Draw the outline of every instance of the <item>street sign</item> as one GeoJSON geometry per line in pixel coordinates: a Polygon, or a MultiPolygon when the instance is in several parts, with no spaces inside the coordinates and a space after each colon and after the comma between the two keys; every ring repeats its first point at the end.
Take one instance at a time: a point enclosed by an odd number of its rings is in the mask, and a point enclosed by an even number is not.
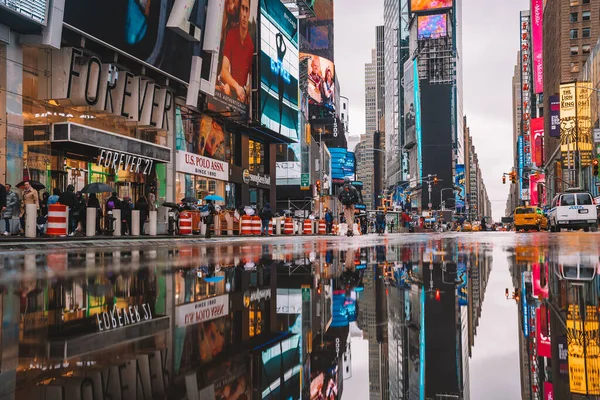
{"type": "Polygon", "coordinates": [[[309,190],[310,188],[310,178],[308,173],[302,173],[301,176],[301,190],[309,190]]]}

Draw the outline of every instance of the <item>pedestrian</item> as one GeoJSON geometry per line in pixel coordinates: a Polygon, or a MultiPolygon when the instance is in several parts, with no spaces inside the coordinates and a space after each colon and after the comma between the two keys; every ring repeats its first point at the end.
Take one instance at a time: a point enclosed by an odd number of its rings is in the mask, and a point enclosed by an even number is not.
{"type": "Polygon", "coordinates": [[[144,235],[144,226],[149,213],[149,205],[147,201],[145,196],[141,196],[138,200],[135,205],[135,209],[140,211],[140,231],[141,235],[144,235]]]}
{"type": "MultiPolygon", "coordinates": [[[[102,211],[99,200],[98,199],[95,193],[91,193],[88,198],[87,207],[90,208],[95,208],[96,210],[96,234],[100,232],[101,229],[100,224],[100,220],[102,216],[102,211]]],[[[86,219],[87,217],[87,210],[86,212],[86,219]]]]}
{"type": "Polygon", "coordinates": [[[55,188],[53,189],[53,193],[48,199],[48,203],[47,201],[48,206],[56,204],[60,201],[59,200],[61,194],[61,190],[59,188],[55,188]]]}
{"type": "Polygon", "coordinates": [[[48,192],[44,192],[42,195],[42,199],[40,203],[40,207],[41,215],[42,217],[46,217],[48,214],[48,201],[50,196],[48,192]]]}
{"type": "Polygon", "coordinates": [[[332,233],[333,221],[333,214],[331,210],[327,208],[325,212],[326,232],[326,234],[330,235],[332,233]]]}
{"type": "Polygon", "coordinates": [[[112,192],[111,196],[107,199],[106,205],[106,209],[107,211],[111,211],[115,209],[120,209],[121,205],[121,201],[118,197],[116,192],[112,192]]]}
{"type": "Polygon", "coordinates": [[[344,213],[346,221],[348,227],[347,236],[353,236],[353,224],[354,218],[355,206],[359,201],[359,195],[357,190],[350,182],[350,180],[347,176],[344,180],[344,184],[338,196],[339,201],[341,202],[344,207],[344,213]]]}
{"type": "MultiPolygon", "coordinates": [[[[72,192],[74,196],[75,200],[73,204],[72,210],[73,220],[73,228],[69,236],[75,236],[76,231],[85,232],[86,224],[86,201],[81,190],[76,193],[72,192]]],[[[66,192],[61,197],[62,199],[65,194],[70,191],[68,187],[66,192]]],[[[70,195],[66,197],[70,202],[70,195]]],[[[74,190],[74,186],[70,185],[69,186],[74,190]]],[[[59,200],[60,204],[65,204],[63,203],[59,200]]],[[[71,207],[70,209],[70,216],[71,214],[71,207]]]]}
{"type": "Polygon", "coordinates": [[[482,231],[486,231],[487,230],[486,219],[484,216],[481,221],[481,229],[482,231]]]}
{"type": "Polygon", "coordinates": [[[11,236],[11,225],[10,223],[16,211],[19,210],[19,198],[17,194],[11,190],[11,185],[6,183],[5,187],[6,193],[6,203],[2,210],[5,224],[5,230],[3,234],[5,236],[11,236]]]}
{"type": "Polygon", "coordinates": [[[216,210],[212,200],[207,200],[206,203],[206,209],[208,213],[205,218],[206,227],[205,238],[209,239],[211,236],[211,230],[213,229],[214,219],[216,212],[216,210]]]}
{"type": "Polygon", "coordinates": [[[80,219],[78,214],[76,217],[75,214],[78,204],[78,198],[75,192],[75,186],[71,184],[67,186],[67,190],[59,195],[58,203],[69,207],[69,234],[73,235],[77,228],[78,223],[80,219]]]}
{"type": "Polygon", "coordinates": [[[150,190],[149,197],[148,196],[149,211],[157,211],[156,200],[156,188],[155,190],[154,188],[150,190]]]}
{"type": "Polygon", "coordinates": [[[26,209],[26,205],[35,205],[38,211],[40,207],[38,191],[32,187],[29,181],[25,181],[24,183],[23,200],[20,218],[21,228],[22,233],[26,232],[25,231],[26,209]]]}
{"type": "Polygon", "coordinates": [[[269,225],[271,222],[272,217],[273,219],[273,213],[269,203],[265,203],[265,204],[263,208],[260,213],[260,217],[262,222],[261,233],[261,235],[269,236],[269,225]]]}
{"type": "Polygon", "coordinates": [[[124,197],[121,203],[121,211],[122,235],[126,235],[126,234],[130,233],[132,212],[131,212],[133,208],[133,204],[131,202],[129,197],[124,197]]]}

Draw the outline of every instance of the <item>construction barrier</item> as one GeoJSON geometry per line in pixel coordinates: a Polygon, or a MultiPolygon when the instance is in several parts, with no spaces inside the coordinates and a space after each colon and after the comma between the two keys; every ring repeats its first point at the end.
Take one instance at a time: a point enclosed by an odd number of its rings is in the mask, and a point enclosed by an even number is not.
{"type": "Polygon", "coordinates": [[[309,219],[305,219],[304,221],[303,234],[306,235],[312,235],[313,233],[312,225],[312,221],[309,219]]]}
{"type": "Polygon", "coordinates": [[[68,216],[69,210],[66,205],[57,204],[53,204],[48,206],[48,217],[47,221],[48,225],[47,230],[47,235],[52,236],[67,236],[68,232],[68,216]]]}
{"type": "Polygon", "coordinates": [[[274,224],[277,223],[278,220],[276,219],[272,219],[268,225],[268,235],[273,235],[274,229],[274,224]]]}
{"type": "Polygon", "coordinates": [[[179,234],[182,235],[191,235],[193,234],[192,225],[192,220],[193,222],[192,216],[189,212],[185,211],[180,214],[179,219],[179,234]]]}
{"type": "Polygon", "coordinates": [[[261,234],[262,222],[260,217],[256,216],[252,216],[252,234],[255,235],[259,235],[261,234]]]}
{"type": "Polygon", "coordinates": [[[318,233],[321,235],[323,235],[327,233],[326,230],[326,224],[325,220],[319,220],[318,225],[318,233]]]}
{"type": "Polygon", "coordinates": [[[253,223],[252,218],[251,216],[243,215],[245,216],[241,216],[240,227],[240,235],[245,236],[254,234],[253,233],[253,223]]]}
{"type": "Polygon", "coordinates": [[[293,235],[294,233],[294,223],[293,218],[289,218],[289,217],[284,219],[284,234],[287,235],[293,235]]]}

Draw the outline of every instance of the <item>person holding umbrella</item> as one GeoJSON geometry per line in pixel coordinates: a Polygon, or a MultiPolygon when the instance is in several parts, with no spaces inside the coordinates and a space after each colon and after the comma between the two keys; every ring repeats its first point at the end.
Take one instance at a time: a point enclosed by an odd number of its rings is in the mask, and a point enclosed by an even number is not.
{"type": "Polygon", "coordinates": [[[25,228],[26,205],[31,204],[35,204],[39,211],[39,195],[37,190],[32,187],[29,181],[25,181],[23,184],[24,189],[23,194],[23,200],[21,212],[20,216],[21,230],[24,234],[25,228]]]}

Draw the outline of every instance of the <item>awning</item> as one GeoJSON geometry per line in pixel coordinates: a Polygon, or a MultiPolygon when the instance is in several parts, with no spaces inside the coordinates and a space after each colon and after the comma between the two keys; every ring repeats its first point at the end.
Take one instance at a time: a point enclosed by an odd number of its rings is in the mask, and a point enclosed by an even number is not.
{"type": "Polygon", "coordinates": [[[96,150],[101,149],[138,156],[156,161],[156,162],[167,163],[171,162],[171,149],[167,147],[151,143],[83,125],[69,122],[52,124],[51,139],[51,143],[67,143],[71,144],[75,147],[86,148],[96,150]]]}

